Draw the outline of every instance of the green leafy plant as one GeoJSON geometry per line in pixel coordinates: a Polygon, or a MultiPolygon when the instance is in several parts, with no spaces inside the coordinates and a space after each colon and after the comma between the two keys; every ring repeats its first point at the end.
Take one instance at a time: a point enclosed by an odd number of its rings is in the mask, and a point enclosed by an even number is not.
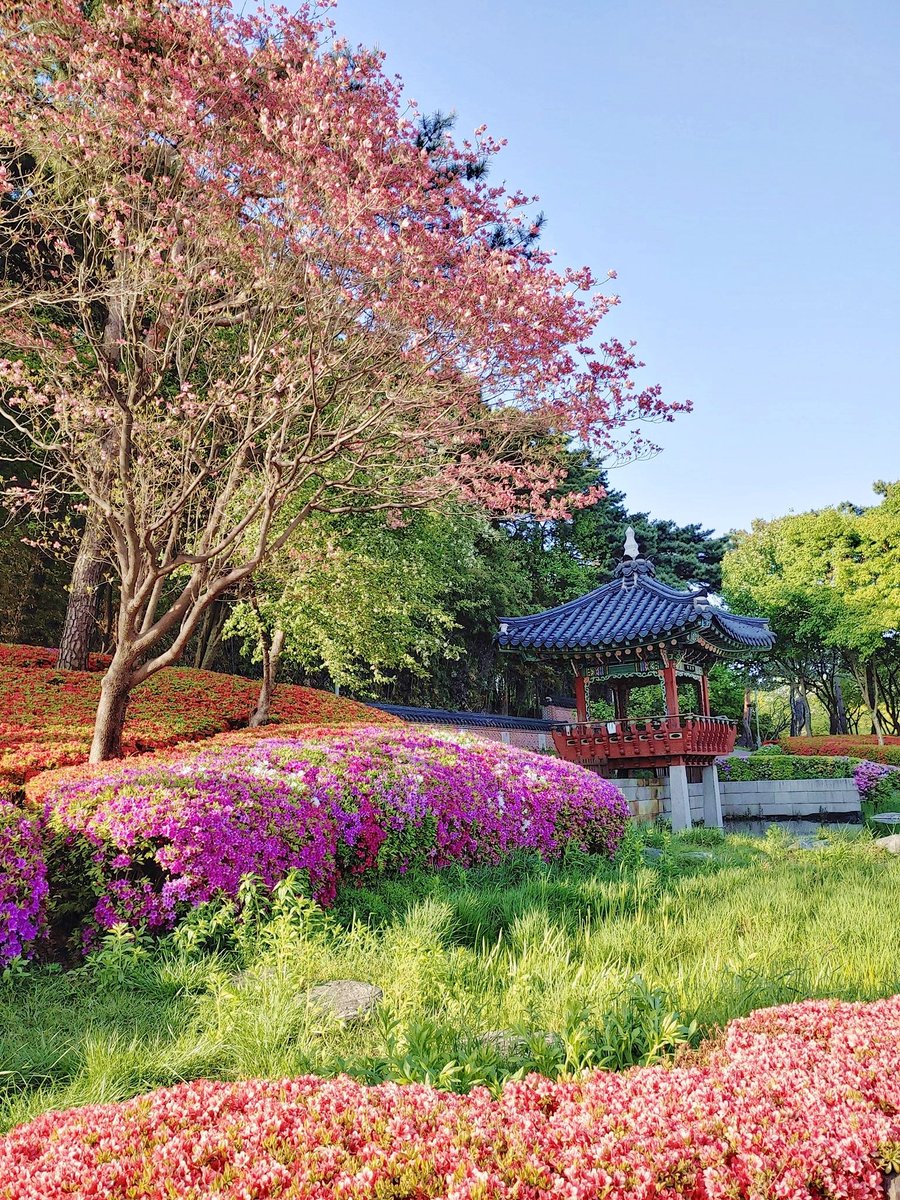
{"type": "Polygon", "coordinates": [[[148,963],[151,942],[145,933],[120,922],[112,927],[103,937],[100,947],[87,956],[84,969],[98,988],[121,987],[139,982],[144,968],[148,963]]]}

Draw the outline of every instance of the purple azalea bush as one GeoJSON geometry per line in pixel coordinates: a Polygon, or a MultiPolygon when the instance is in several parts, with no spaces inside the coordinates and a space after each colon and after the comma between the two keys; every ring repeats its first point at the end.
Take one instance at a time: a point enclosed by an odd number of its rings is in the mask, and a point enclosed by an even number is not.
{"type": "Polygon", "coordinates": [[[630,814],[625,799],[611,783],[577,766],[506,746],[403,729],[358,728],[346,734],[310,740],[274,737],[244,746],[221,747],[178,760],[119,767],[102,775],[63,783],[47,797],[47,823],[89,881],[94,925],[107,929],[120,920],[162,931],[174,925],[179,912],[217,896],[236,897],[241,878],[252,873],[270,887],[292,870],[305,872],[316,900],[328,905],[342,880],[386,871],[403,872],[414,866],[494,864],[514,850],[533,850],[550,861],[571,844],[613,858],[630,814]]]}
{"type": "Polygon", "coordinates": [[[43,833],[40,820],[5,800],[0,800],[0,967],[19,957],[28,958],[32,953],[35,945],[46,932],[48,885],[43,833]]]}
{"type": "Polygon", "coordinates": [[[879,786],[887,777],[895,774],[895,769],[886,765],[862,759],[853,769],[853,777],[862,800],[871,800],[875,799],[879,790],[879,786]]]}

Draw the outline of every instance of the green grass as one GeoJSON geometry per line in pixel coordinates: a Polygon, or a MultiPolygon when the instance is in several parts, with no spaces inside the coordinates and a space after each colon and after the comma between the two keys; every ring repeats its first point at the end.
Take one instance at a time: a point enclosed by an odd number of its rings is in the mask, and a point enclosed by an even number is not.
{"type": "Polygon", "coordinates": [[[552,869],[524,857],[495,870],[422,874],[342,894],[334,912],[325,915],[288,885],[271,904],[250,890],[250,922],[239,926],[228,908],[206,908],[160,944],[116,934],[78,970],[9,969],[0,985],[0,1123],[7,1128],[46,1108],[115,1100],[187,1078],[351,1073],[367,1081],[423,1079],[461,1091],[479,1082],[495,1088],[506,1078],[536,1068],[554,1076],[596,1065],[615,1067],[654,1060],[755,1008],[807,997],[867,999],[900,992],[900,967],[892,933],[893,915],[900,910],[900,859],[874,850],[870,839],[829,838],[813,851],[798,851],[784,838],[722,840],[713,830],[676,837],[652,830],[643,837],[659,852],[652,859],[633,832],[617,867],[580,857],[552,869]],[[366,979],[383,987],[386,1001],[375,1019],[342,1028],[308,1007],[303,992],[311,983],[334,978],[366,979]]]}

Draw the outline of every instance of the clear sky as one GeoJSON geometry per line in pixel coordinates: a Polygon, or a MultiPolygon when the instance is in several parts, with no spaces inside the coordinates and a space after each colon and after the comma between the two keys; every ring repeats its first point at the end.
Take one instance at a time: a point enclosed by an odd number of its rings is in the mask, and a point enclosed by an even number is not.
{"type": "Polygon", "coordinates": [[[898,0],[595,0],[461,0],[440,4],[411,0],[341,0],[334,15],[340,32],[355,42],[379,45],[424,111],[456,110],[462,136],[483,122],[510,144],[493,165],[491,177],[540,196],[548,221],[542,244],[559,252],[559,263],[616,269],[622,305],[601,326],[611,335],[637,339],[647,382],[661,382],[667,397],[694,400],[695,412],[657,430],[663,454],[612,473],[633,508],[726,531],[750,521],[846,500],[873,503],[872,480],[900,478],[900,8],[898,0]]]}

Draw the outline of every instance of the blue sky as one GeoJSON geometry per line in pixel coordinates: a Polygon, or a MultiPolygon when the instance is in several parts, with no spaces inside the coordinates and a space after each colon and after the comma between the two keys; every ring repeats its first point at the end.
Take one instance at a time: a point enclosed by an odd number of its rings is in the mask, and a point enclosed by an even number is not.
{"type": "Polygon", "coordinates": [[[510,144],[492,168],[492,177],[539,196],[549,221],[542,243],[558,252],[560,263],[617,269],[622,305],[604,323],[606,333],[638,341],[646,382],[659,381],[668,397],[693,399],[695,412],[657,430],[663,454],[612,473],[633,508],[726,531],[750,521],[846,500],[873,503],[872,480],[900,478],[900,145],[900,4],[895,0],[715,0],[560,0],[555,4],[505,0],[460,0],[439,6],[415,0],[341,0],[334,17],[345,37],[386,50],[388,71],[400,74],[424,110],[456,110],[465,136],[482,122],[510,144]]]}

